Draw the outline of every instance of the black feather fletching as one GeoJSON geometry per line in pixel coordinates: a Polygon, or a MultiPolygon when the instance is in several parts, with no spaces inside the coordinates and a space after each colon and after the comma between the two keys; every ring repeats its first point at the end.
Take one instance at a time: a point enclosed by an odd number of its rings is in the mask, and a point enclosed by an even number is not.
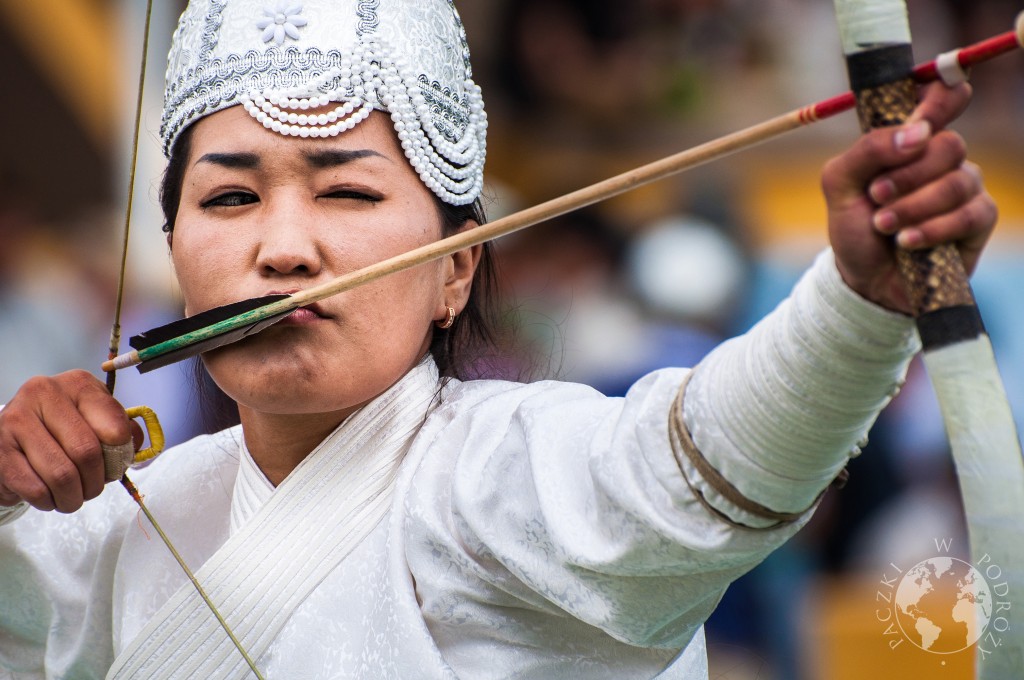
{"type": "MultiPolygon", "coordinates": [[[[155,328],[131,337],[129,343],[132,348],[140,351],[235,317],[290,297],[286,294],[276,294],[241,301],[214,308],[193,316],[155,328]]],[[[261,319],[251,324],[224,332],[164,353],[144,361],[137,367],[141,374],[155,369],[239,340],[247,336],[255,334],[285,318],[294,310],[290,309],[273,316],[261,319]]]]}

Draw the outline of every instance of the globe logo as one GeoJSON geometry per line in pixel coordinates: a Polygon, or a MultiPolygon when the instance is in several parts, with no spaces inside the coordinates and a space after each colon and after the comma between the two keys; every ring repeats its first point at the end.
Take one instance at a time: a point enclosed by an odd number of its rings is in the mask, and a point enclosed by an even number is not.
{"type": "Polygon", "coordinates": [[[975,644],[981,637],[989,623],[992,613],[992,593],[984,577],[973,565],[958,559],[949,557],[934,557],[920,562],[905,573],[900,581],[895,594],[895,609],[897,621],[905,637],[921,649],[932,653],[949,654],[962,651],[975,644]]]}

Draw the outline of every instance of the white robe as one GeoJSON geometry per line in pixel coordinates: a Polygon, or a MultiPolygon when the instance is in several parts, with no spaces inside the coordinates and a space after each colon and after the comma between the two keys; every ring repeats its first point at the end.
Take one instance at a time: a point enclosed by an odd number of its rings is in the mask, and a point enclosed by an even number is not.
{"type": "MultiPolygon", "coordinates": [[[[697,489],[703,483],[669,445],[667,414],[687,371],[667,368],[640,380],[624,399],[609,399],[584,386],[552,382],[525,385],[496,381],[450,382],[416,434],[400,468],[386,515],[295,610],[258,663],[266,678],[708,678],[702,626],[728,585],[798,530],[809,516],[767,531],[744,530],[705,510],[680,472],[681,465],[697,489]]],[[[100,678],[177,589],[190,587],[157,538],[146,539],[134,505],[119,485],[109,485],[101,496],[73,515],[29,511],[0,525],[0,669],[0,678],[100,678]]],[[[236,428],[173,448],[134,478],[153,512],[193,568],[203,564],[276,493],[249,458],[236,428]]],[[[814,336],[780,359],[788,380],[846,366],[854,376],[861,369],[855,347],[901,341],[856,402],[883,405],[915,347],[906,323],[834,289],[836,276],[829,261],[801,284],[810,303],[777,314],[761,327],[790,342],[797,326],[814,336]],[[840,323],[841,334],[819,331],[840,323]]],[[[754,489],[756,501],[771,501],[774,486],[816,495],[824,471],[832,471],[873,422],[877,406],[849,416],[831,450],[810,453],[804,476],[762,469],[751,486],[732,476],[740,490],[754,489]]],[[[729,436],[695,432],[696,443],[717,468],[742,476],[753,463],[764,468],[772,459],[735,452],[729,436]]],[[[819,413],[790,408],[785,398],[755,416],[797,432],[845,410],[825,397],[819,413]]],[[[730,366],[747,348],[739,340],[709,363],[706,382],[722,379],[714,366],[730,366]]],[[[707,386],[692,385],[696,402],[686,412],[701,413],[714,405],[707,386]]],[[[724,512],[742,522],[743,514],[710,491],[705,496],[724,512]]],[[[744,365],[735,380],[756,382],[764,372],[744,365]]],[[[255,553],[236,565],[242,573],[262,558],[255,553]]]]}

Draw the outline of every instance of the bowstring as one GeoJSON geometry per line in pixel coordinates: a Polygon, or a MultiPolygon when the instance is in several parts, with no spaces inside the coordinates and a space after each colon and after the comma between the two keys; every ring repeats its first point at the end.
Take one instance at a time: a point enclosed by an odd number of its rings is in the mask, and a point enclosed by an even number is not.
{"type": "MultiPolygon", "coordinates": [[[[138,155],[144,97],[145,80],[148,62],[150,30],[152,16],[153,0],[147,0],[142,46],[142,51],[138,83],[129,172],[120,264],[115,302],[114,316],[109,343],[109,354],[111,358],[116,357],[119,351],[121,334],[121,320],[124,297],[135,184],[138,161],[138,155]]],[[[107,371],[107,390],[113,395],[116,380],[117,370],[107,371]]]]}
{"type": "MultiPolygon", "coordinates": [[[[114,315],[109,344],[109,359],[115,358],[119,352],[121,333],[121,321],[125,289],[135,183],[137,171],[146,75],[148,64],[149,44],[153,6],[153,0],[147,0],[144,26],[131,151],[120,266],[118,278],[114,315]]],[[[265,680],[254,662],[168,537],[146,505],[141,494],[125,473],[119,481],[140,508],[187,577],[204,603],[205,603],[258,680],[265,680]]],[[[107,372],[106,385],[108,391],[113,397],[116,381],[117,368],[107,372]]]]}

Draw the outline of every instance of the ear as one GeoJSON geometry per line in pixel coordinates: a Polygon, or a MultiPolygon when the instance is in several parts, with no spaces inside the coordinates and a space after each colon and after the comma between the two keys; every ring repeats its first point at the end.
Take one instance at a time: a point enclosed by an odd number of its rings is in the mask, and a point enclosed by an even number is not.
{"type": "MultiPolygon", "coordinates": [[[[483,249],[483,245],[477,245],[456,252],[444,259],[444,267],[443,299],[436,315],[438,319],[443,320],[447,313],[446,306],[452,306],[458,315],[465,307],[469,298],[475,273],[479,264],[483,249]]],[[[476,222],[469,221],[463,229],[470,229],[476,227],[476,222]]]]}

